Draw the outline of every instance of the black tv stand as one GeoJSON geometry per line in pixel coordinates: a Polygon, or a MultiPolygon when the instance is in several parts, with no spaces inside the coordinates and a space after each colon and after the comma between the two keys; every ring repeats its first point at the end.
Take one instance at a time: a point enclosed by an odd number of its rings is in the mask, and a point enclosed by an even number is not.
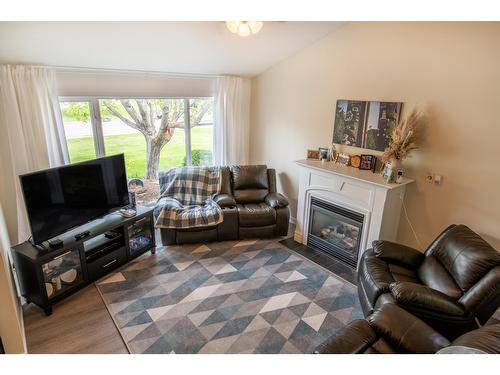
{"type": "Polygon", "coordinates": [[[28,302],[32,302],[44,310],[46,315],[51,315],[53,305],[144,253],[150,251],[154,254],[156,245],[154,231],[153,211],[154,207],[136,206],[137,216],[127,218],[114,214],[109,214],[58,236],[63,243],[59,249],[52,249],[47,246],[35,245],[27,241],[12,248],[14,264],[21,288],[22,294],[28,302]],[[83,238],[77,234],[86,234],[83,238]],[[114,232],[113,236],[105,235],[114,232]]]}

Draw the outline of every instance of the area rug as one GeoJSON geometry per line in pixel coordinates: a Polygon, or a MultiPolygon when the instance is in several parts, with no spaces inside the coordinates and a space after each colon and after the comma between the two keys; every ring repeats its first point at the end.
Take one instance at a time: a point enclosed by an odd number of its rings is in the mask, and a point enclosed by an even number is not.
{"type": "Polygon", "coordinates": [[[156,255],[146,254],[96,284],[118,329],[131,353],[311,353],[317,345],[351,321],[362,317],[355,286],[275,241],[269,240],[220,242],[211,244],[158,247],[156,255]]]}

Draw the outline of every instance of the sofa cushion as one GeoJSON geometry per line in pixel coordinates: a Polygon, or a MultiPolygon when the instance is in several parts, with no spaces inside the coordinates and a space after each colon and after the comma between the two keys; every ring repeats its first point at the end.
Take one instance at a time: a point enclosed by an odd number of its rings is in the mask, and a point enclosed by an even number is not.
{"type": "Polygon", "coordinates": [[[446,269],[453,278],[461,290],[465,291],[469,289],[485,275],[491,269],[500,264],[500,254],[477,234],[464,225],[458,225],[451,228],[441,237],[440,241],[433,246],[432,253],[446,269]]]}
{"type": "Polygon", "coordinates": [[[231,168],[233,180],[233,190],[252,189],[269,189],[267,174],[267,165],[248,165],[246,166],[234,166],[231,168]]]}
{"type": "Polygon", "coordinates": [[[433,255],[428,255],[418,270],[418,275],[423,284],[431,288],[439,291],[453,298],[458,299],[462,296],[462,292],[454,280],[448,272],[433,255]]]}
{"type": "Polygon", "coordinates": [[[248,227],[263,226],[275,224],[276,220],[276,210],[264,203],[251,203],[247,204],[238,204],[237,206],[239,218],[239,225],[242,227],[248,227]]]}
{"type": "Polygon", "coordinates": [[[268,193],[267,189],[246,189],[244,190],[235,190],[233,195],[237,203],[245,204],[246,203],[259,203],[264,202],[265,198],[268,193]]]}
{"type": "Polygon", "coordinates": [[[220,190],[220,194],[226,194],[231,195],[232,193],[231,180],[231,172],[229,167],[225,166],[221,168],[221,173],[220,190]]]}
{"type": "Polygon", "coordinates": [[[416,272],[408,268],[395,264],[388,263],[388,267],[389,271],[394,281],[400,281],[419,282],[418,276],[417,276],[416,272]]]}
{"type": "Polygon", "coordinates": [[[256,203],[263,202],[269,191],[269,185],[267,171],[267,167],[264,165],[253,165],[249,166],[232,166],[233,192],[235,200],[239,203],[256,203]]]}

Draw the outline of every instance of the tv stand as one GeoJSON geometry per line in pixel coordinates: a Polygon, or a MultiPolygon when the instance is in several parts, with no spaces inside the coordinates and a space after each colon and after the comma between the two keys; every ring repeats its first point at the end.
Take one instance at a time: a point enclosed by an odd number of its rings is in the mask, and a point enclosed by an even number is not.
{"type": "Polygon", "coordinates": [[[131,260],[148,251],[154,254],[156,245],[154,231],[153,211],[155,207],[136,206],[137,216],[127,218],[114,214],[109,214],[58,236],[64,245],[57,249],[33,244],[27,241],[12,248],[15,269],[20,284],[23,297],[43,309],[46,315],[50,315],[55,304],[127,263],[131,260]]]}

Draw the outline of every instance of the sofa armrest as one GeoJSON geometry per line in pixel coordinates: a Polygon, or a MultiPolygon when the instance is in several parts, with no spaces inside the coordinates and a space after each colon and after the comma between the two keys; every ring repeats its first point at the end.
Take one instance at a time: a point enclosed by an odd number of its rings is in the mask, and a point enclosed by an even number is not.
{"type": "Polygon", "coordinates": [[[477,329],[470,331],[459,337],[452,342],[452,346],[458,346],[470,348],[481,351],[484,353],[495,354],[500,354],[500,324],[496,323],[497,324],[489,324],[477,329]]]}
{"type": "Polygon", "coordinates": [[[445,314],[459,316],[463,316],[465,312],[462,307],[458,305],[457,301],[441,292],[420,284],[409,282],[396,282],[390,284],[389,288],[398,305],[407,306],[411,308],[423,309],[445,314]]]}
{"type": "Polygon", "coordinates": [[[389,303],[384,305],[367,318],[368,322],[375,332],[403,352],[414,353],[419,354],[434,353],[450,344],[448,340],[421,320],[415,316],[394,304],[389,303]]]}
{"type": "Polygon", "coordinates": [[[265,199],[265,203],[274,208],[279,208],[288,206],[289,203],[286,197],[279,193],[275,192],[274,193],[270,193],[266,195],[265,199]]]}
{"type": "Polygon", "coordinates": [[[496,266],[480,279],[474,286],[464,293],[458,302],[468,311],[474,313],[482,324],[485,324],[498,307],[500,299],[500,266],[496,266]]]}
{"type": "Polygon", "coordinates": [[[419,251],[413,248],[403,245],[389,241],[381,240],[373,241],[372,245],[376,257],[380,258],[384,260],[402,265],[414,269],[418,268],[425,258],[425,255],[419,251]]]}
{"type": "MultiPolygon", "coordinates": [[[[158,201],[155,207],[154,208],[153,213],[155,220],[155,226],[159,224],[158,221],[160,216],[163,211],[172,211],[177,209],[181,209],[183,207],[181,203],[176,199],[171,197],[163,197],[158,200],[158,201]]],[[[161,227],[161,224],[160,226],[157,227],[161,227]]]]}
{"type": "Polygon", "coordinates": [[[236,206],[236,202],[233,196],[228,194],[218,194],[212,199],[221,207],[232,207],[236,206]]]}
{"type": "Polygon", "coordinates": [[[315,354],[350,354],[363,353],[366,349],[368,347],[376,341],[377,337],[375,332],[366,320],[355,320],[349,324],[349,325],[337,332],[317,347],[314,351],[315,354]]]}
{"type": "Polygon", "coordinates": [[[172,197],[162,197],[164,198],[160,198],[156,205],[155,210],[155,211],[159,211],[163,210],[170,211],[174,209],[179,209],[183,207],[183,205],[176,199],[172,197]]]}

